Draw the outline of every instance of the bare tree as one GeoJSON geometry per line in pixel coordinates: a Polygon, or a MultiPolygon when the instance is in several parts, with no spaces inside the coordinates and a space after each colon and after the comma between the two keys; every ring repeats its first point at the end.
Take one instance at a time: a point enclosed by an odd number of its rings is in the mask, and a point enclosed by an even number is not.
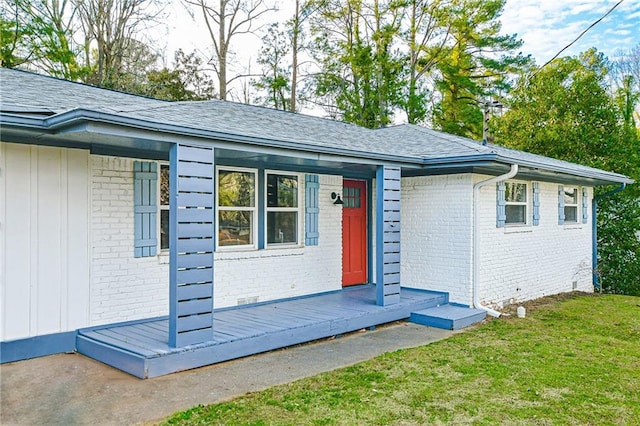
{"type": "Polygon", "coordinates": [[[140,40],[136,40],[142,27],[154,22],[160,13],[159,9],[155,8],[156,0],[74,0],[82,24],[84,35],[84,44],[85,64],[92,70],[89,82],[106,87],[119,88],[119,77],[124,69],[136,60],[127,58],[130,53],[138,51],[140,40]]]}
{"type": "Polygon", "coordinates": [[[183,0],[189,5],[196,7],[201,13],[207,27],[214,49],[214,70],[218,77],[220,99],[226,100],[228,92],[228,84],[238,76],[229,78],[227,70],[231,41],[237,35],[250,33],[255,31],[258,18],[275,9],[267,4],[265,0],[183,0]]]}

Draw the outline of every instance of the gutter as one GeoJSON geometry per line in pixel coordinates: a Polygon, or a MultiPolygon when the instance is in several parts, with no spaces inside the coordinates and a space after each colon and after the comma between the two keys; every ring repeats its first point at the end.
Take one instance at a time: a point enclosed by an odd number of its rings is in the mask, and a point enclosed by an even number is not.
{"type": "Polygon", "coordinates": [[[597,207],[598,201],[622,191],[626,188],[626,183],[622,183],[619,187],[593,198],[592,207],[592,273],[594,289],[596,289],[601,292],[602,290],[601,285],[599,281],[597,269],[598,261],[597,229],[597,207]]]}
{"type": "Polygon", "coordinates": [[[478,212],[480,189],[485,186],[507,180],[515,176],[518,172],[518,164],[511,164],[510,172],[476,183],[473,188],[473,252],[472,259],[473,279],[472,283],[473,295],[473,304],[475,308],[483,309],[490,315],[494,317],[500,317],[501,313],[493,309],[484,306],[480,303],[479,290],[479,254],[480,250],[479,225],[479,216],[478,212]]]}

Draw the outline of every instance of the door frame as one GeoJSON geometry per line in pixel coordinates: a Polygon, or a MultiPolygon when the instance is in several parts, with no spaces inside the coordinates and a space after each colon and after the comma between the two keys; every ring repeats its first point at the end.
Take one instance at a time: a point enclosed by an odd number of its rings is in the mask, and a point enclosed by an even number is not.
{"type": "MultiPolygon", "coordinates": [[[[365,205],[365,211],[364,215],[365,223],[364,229],[365,235],[362,243],[366,251],[365,258],[365,278],[362,283],[346,284],[346,286],[342,280],[342,288],[371,283],[371,278],[373,273],[372,256],[372,211],[370,206],[372,201],[371,197],[372,191],[371,185],[372,179],[355,178],[343,176],[342,189],[342,195],[344,199],[344,189],[346,181],[350,181],[362,183],[364,184],[364,191],[361,192],[361,198],[365,205]]],[[[344,226],[341,236],[341,244],[344,244],[344,226]]],[[[344,274],[344,265],[343,263],[342,274],[344,274]]]]}

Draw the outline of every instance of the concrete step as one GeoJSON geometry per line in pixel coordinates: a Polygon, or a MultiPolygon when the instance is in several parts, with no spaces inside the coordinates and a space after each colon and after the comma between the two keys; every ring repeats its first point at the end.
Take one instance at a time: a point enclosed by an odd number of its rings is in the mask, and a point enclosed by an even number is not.
{"type": "Polygon", "coordinates": [[[481,321],[486,318],[486,311],[483,310],[448,304],[438,306],[418,311],[412,312],[410,316],[409,321],[414,323],[443,329],[456,330],[464,328],[481,321]]]}

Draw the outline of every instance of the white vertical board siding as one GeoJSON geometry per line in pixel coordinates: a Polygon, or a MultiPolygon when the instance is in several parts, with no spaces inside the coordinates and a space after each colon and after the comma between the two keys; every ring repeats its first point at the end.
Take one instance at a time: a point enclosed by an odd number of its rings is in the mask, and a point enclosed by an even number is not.
{"type": "Polygon", "coordinates": [[[72,330],[88,325],[89,281],[88,240],[88,175],[89,155],[87,151],[48,147],[0,143],[1,158],[0,162],[2,181],[0,189],[3,200],[0,229],[2,252],[2,327],[0,337],[3,341],[72,330]]]}
{"type": "MultiPolygon", "coordinates": [[[[401,240],[402,259],[401,266],[402,286],[447,292],[450,296],[450,301],[470,305],[472,301],[471,285],[472,267],[471,261],[472,251],[473,199],[471,174],[457,174],[438,176],[410,177],[402,179],[401,240]]],[[[495,193],[491,205],[495,212],[495,193]]],[[[495,227],[495,215],[491,224],[495,227]]]]}

